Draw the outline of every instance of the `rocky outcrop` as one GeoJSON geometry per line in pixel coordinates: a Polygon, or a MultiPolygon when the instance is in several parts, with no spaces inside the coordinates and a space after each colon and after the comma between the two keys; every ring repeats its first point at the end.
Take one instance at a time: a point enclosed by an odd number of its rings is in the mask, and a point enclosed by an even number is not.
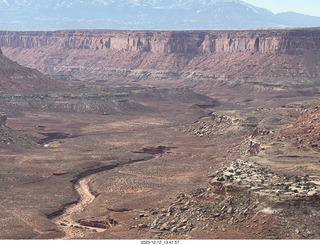
{"type": "Polygon", "coordinates": [[[206,231],[213,233],[219,238],[224,238],[236,236],[243,238],[276,238],[280,239],[287,238],[315,238],[319,236],[316,213],[318,212],[319,192],[318,179],[308,176],[293,176],[277,174],[257,163],[237,159],[231,166],[218,170],[212,178],[210,187],[197,189],[189,193],[180,193],[174,201],[165,207],[144,210],[136,219],[139,224],[130,228],[141,230],[149,229],[158,233],[154,238],[167,238],[206,231]],[[294,221],[293,216],[306,221],[302,223],[294,221]]]}
{"type": "Polygon", "coordinates": [[[262,196],[267,196],[269,200],[273,200],[276,202],[284,202],[291,198],[296,199],[300,199],[311,200],[315,197],[319,197],[320,191],[317,178],[308,176],[282,176],[275,173],[269,169],[262,167],[257,162],[239,161],[240,160],[233,162],[231,166],[220,172],[217,175],[211,182],[212,186],[218,187],[222,186],[226,187],[226,184],[235,184],[249,190],[262,196]]]}
{"type": "Polygon", "coordinates": [[[218,193],[211,188],[199,188],[190,193],[181,193],[167,208],[147,210],[147,213],[140,214],[137,218],[140,222],[139,226],[131,228],[145,229],[149,228],[150,230],[159,232],[155,238],[164,238],[169,235],[185,235],[193,231],[205,230],[214,231],[216,226],[219,226],[220,222],[224,222],[233,225],[244,224],[254,216],[257,212],[261,211],[266,204],[260,201],[259,197],[253,196],[235,186],[229,186],[229,190],[224,193],[218,193]]]}
{"type": "Polygon", "coordinates": [[[106,218],[102,220],[78,220],[78,223],[83,226],[88,227],[94,227],[103,229],[107,229],[118,224],[118,222],[113,219],[109,217],[106,218]]]}

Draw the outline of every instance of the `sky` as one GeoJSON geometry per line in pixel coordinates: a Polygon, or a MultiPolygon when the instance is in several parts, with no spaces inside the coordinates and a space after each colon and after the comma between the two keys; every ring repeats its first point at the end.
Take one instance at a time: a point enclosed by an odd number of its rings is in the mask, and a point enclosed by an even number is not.
{"type": "Polygon", "coordinates": [[[316,16],[320,17],[320,0],[241,0],[257,7],[265,8],[274,13],[277,13],[291,11],[303,14],[309,15],[316,16]]]}

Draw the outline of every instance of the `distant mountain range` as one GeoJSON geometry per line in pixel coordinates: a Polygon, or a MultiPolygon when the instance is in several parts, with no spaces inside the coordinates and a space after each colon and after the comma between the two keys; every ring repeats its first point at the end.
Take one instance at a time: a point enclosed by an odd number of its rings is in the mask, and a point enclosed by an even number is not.
{"type": "Polygon", "coordinates": [[[66,1],[62,0],[0,0],[0,30],[46,30],[69,29],[114,29],[137,30],[220,30],[266,28],[303,27],[315,27],[320,26],[320,17],[316,17],[290,12],[275,14],[265,9],[256,7],[239,0],[70,0],[66,1]]]}

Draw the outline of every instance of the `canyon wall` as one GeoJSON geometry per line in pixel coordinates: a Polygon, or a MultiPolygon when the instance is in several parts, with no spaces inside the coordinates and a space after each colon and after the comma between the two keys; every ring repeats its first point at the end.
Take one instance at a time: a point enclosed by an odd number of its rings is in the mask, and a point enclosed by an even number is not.
{"type": "Polygon", "coordinates": [[[265,79],[314,80],[318,80],[320,76],[320,28],[310,29],[272,30],[224,31],[124,31],[102,30],[69,30],[49,32],[22,32],[0,31],[0,45],[5,55],[22,65],[37,69],[57,79],[66,80],[75,80],[94,81],[114,83],[150,81],[173,83],[191,81],[191,87],[201,79],[207,84],[220,80],[231,80],[254,81],[258,78],[265,79]]]}
{"type": "Polygon", "coordinates": [[[320,30],[316,29],[308,30],[258,31],[183,31],[161,32],[141,31],[137,32],[129,31],[67,31],[45,32],[16,32],[4,31],[0,32],[0,45],[5,47],[18,48],[39,48],[47,46],[58,46],[65,49],[84,49],[99,50],[103,49],[133,51],[148,52],[153,52],[163,54],[170,54],[175,53],[184,54],[189,53],[198,55],[201,54],[245,52],[255,52],[273,54],[295,54],[300,53],[306,50],[320,50],[320,30]]]}

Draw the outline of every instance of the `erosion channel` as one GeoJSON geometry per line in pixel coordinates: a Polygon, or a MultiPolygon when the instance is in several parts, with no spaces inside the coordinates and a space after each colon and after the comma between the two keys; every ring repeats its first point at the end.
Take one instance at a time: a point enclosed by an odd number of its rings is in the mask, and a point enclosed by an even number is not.
{"type": "Polygon", "coordinates": [[[80,197],[78,203],[70,206],[60,215],[52,219],[54,223],[62,227],[65,232],[66,236],[65,237],[66,239],[71,238],[73,233],[81,232],[84,230],[95,232],[100,232],[106,230],[98,227],[83,226],[78,223],[72,220],[72,216],[76,213],[82,212],[95,198],[95,197],[90,191],[88,184],[92,177],[88,175],[88,177],[82,179],[77,182],[75,186],[75,189],[78,193],[80,197]]]}
{"type": "Polygon", "coordinates": [[[129,164],[137,163],[148,160],[157,154],[161,154],[170,149],[164,146],[159,146],[155,148],[143,148],[141,151],[133,152],[136,153],[146,154],[142,158],[131,160],[126,163],[115,164],[115,165],[101,167],[78,175],[76,179],[70,182],[74,183],[74,188],[79,196],[78,202],[74,204],[71,204],[64,209],[62,213],[52,219],[53,222],[61,228],[62,228],[65,234],[64,239],[68,239],[76,237],[83,237],[85,234],[93,232],[93,233],[106,231],[109,227],[118,223],[110,218],[103,221],[102,222],[77,220],[73,217],[81,213],[95,200],[96,196],[91,192],[89,185],[90,180],[91,181],[100,174],[101,175],[104,171],[108,171],[113,169],[119,167],[129,164]]]}

